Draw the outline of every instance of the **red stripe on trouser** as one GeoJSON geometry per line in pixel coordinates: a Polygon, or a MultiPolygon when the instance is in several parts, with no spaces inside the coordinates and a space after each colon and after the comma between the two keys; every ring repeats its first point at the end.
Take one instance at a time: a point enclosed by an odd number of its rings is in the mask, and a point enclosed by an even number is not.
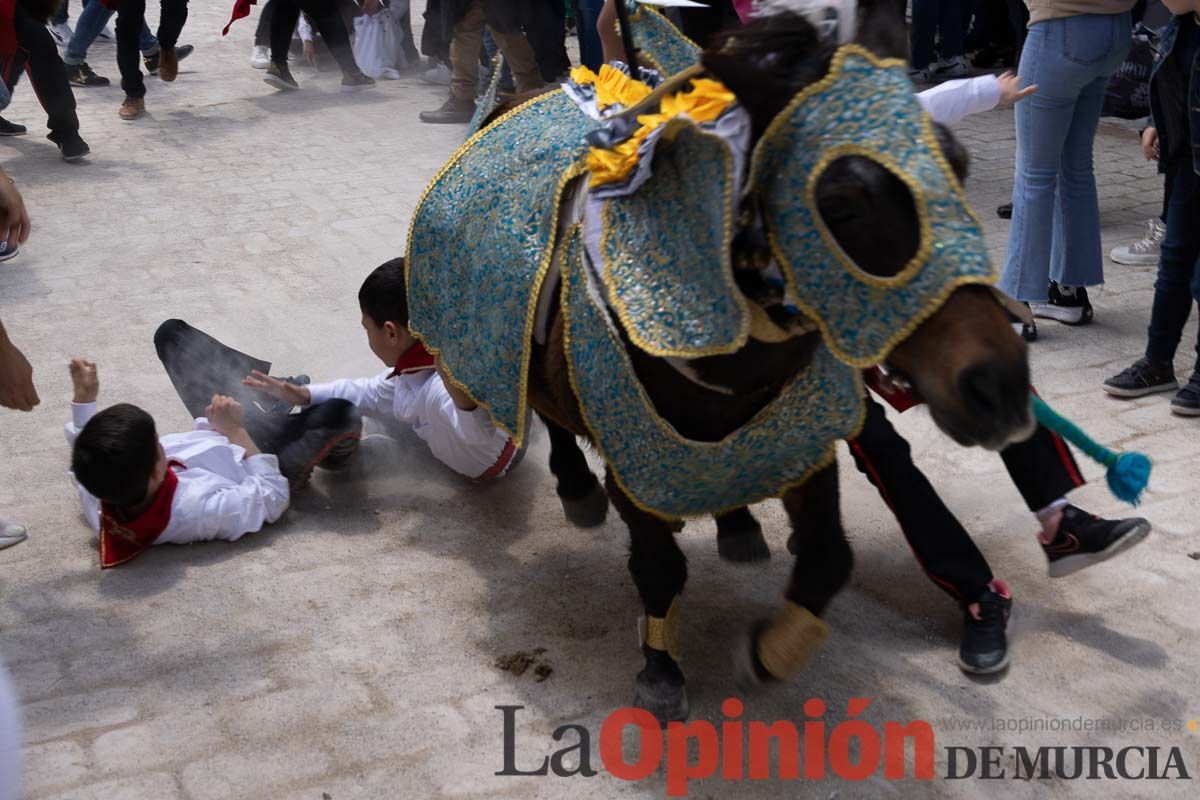
{"type": "Polygon", "coordinates": [[[508,439],[497,461],[487,470],[475,479],[477,481],[483,481],[495,478],[504,473],[516,452],[516,448],[512,440],[508,439]]]}
{"type": "Polygon", "coordinates": [[[961,601],[964,600],[960,591],[951,583],[938,577],[929,570],[912,544],[908,534],[896,511],[895,506],[878,471],[857,440],[850,440],[849,445],[864,466],[885,503],[893,513],[909,547],[911,552],[921,568],[932,581],[945,588],[961,601]]]}
{"type": "Polygon", "coordinates": [[[1067,472],[1069,477],[1074,484],[1076,488],[1083,486],[1085,482],[1083,478],[1079,473],[1065,442],[1057,433],[1050,431],[1053,440],[1061,462],[1067,472]]]}

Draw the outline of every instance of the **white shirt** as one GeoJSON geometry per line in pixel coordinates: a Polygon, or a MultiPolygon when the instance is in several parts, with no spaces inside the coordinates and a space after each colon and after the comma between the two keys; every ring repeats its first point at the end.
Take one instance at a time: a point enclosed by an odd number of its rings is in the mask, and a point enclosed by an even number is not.
{"type": "Polygon", "coordinates": [[[456,407],[437,370],[427,369],[390,377],[391,370],[372,378],[313,384],[308,387],[313,405],[336,397],[347,400],[366,413],[393,417],[413,430],[429,447],[433,455],[456,472],[471,478],[481,477],[498,463],[509,444],[509,435],[494,425],[487,410],[481,407],[467,412],[456,407]]]}
{"type": "MultiPolygon", "coordinates": [[[[162,436],[160,442],[168,461],[182,462],[187,468],[176,472],[178,485],[172,500],[170,522],[153,544],[196,542],[216,539],[235,540],[279,519],[289,504],[289,484],[280,472],[276,456],[265,454],[246,456],[245,450],[211,428],[206,419],[197,418],[194,431],[162,436]]],[[[64,427],[67,440],[71,446],[82,429],[98,410],[97,403],[79,404],[72,403],[73,420],[64,427]]],[[[73,473],[69,473],[78,493],[86,521],[99,534],[100,501],[75,481],[73,473]]]]}
{"type": "Polygon", "coordinates": [[[953,125],[968,115],[991,110],[999,104],[1001,92],[999,82],[993,74],[967,79],[949,81],[917,94],[919,101],[936,122],[949,126],[953,125]]]}

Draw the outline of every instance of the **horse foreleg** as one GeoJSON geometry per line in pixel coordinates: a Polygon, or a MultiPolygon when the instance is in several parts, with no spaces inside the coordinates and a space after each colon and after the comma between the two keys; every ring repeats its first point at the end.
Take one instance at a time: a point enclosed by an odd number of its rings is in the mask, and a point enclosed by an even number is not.
{"type": "Polygon", "coordinates": [[[574,434],[543,415],[538,414],[550,433],[550,449],[549,466],[557,481],[556,490],[568,521],[578,527],[587,528],[602,525],[607,517],[608,499],[605,490],[591,470],[574,434]]]}
{"type": "Polygon", "coordinates": [[[740,507],[730,512],[714,516],[717,527],[717,543],[719,556],[724,560],[737,563],[748,563],[764,561],[770,559],[770,549],[763,535],[761,526],[747,507],[740,507]]]}
{"type": "Polygon", "coordinates": [[[643,602],[645,618],[642,633],[642,652],[646,663],[635,679],[634,705],[652,713],[662,722],[687,719],[688,709],[684,677],[679,665],[680,597],[687,579],[686,559],[674,538],[675,524],[638,509],[616,483],[610,470],[606,478],[606,485],[613,504],[629,528],[631,545],[628,563],[631,575],[643,602]]]}
{"type": "Polygon", "coordinates": [[[847,583],[852,569],[853,557],[841,523],[838,472],[835,463],[813,475],[802,487],[788,491],[782,499],[794,530],[789,548],[795,547],[796,560],[785,594],[784,603],[773,616],[755,627],[748,646],[738,649],[739,679],[751,685],[764,681],[789,679],[804,666],[823,642],[828,628],[819,618],[832,599],[847,583]]]}

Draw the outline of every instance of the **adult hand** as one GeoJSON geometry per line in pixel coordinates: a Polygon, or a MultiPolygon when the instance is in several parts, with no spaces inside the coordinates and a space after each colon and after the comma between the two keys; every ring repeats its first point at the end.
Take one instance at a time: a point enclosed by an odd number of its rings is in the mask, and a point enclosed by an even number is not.
{"type": "Polygon", "coordinates": [[[373,15],[379,12],[382,7],[380,0],[364,0],[362,7],[363,11],[366,15],[373,15]]]}
{"type": "Polygon", "coordinates": [[[1147,161],[1154,161],[1159,159],[1160,153],[1160,143],[1158,134],[1156,128],[1152,127],[1148,127],[1143,131],[1142,138],[1142,143],[1143,155],[1147,161]]]}
{"type": "Polygon", "coordinates": [[[232,398],[222,395],[214,395],[212,400],[206,409],[205,415],[213,429],[231,439],[237,434],[244,431],[245,420],[244,409],[240,403],[232,398]]]}
{"type": "Polygon", "coordinates": [[[18,243],[24,243],[28,238],[31,227],[30,217],[25,207],[22,196],[13,183],[4,172],[0,169],[0,241],[10,242],[10,247],[18,243]]]}
{"type": "Polygon", "coordinates": [[[308,406],[311,402],[311,395],[308,388],[277,379],[259,371],[255,370],[243,380],[243,385],[263,392],[271,396],[297,406],[308,406]]]}
{"type": "Polygon", "coordinates": [[[1038,86],[1034,84],[1024,88],[1020,87],[1021,80],[1019,76],[1010,70],[997,77],[1000,90],[1000,97],[999,106],[1011,106],[1033,94],[1038,90],[1038,86]]]}
{"type": "Polygon", "coordinates": [[[97,402],[99,391],[99,384],[96,364],[81,358],[73,358],[69,367],[74,389],[73,402],[80,404],[97,402]]]}
{"type": "Polygon", "coordinates": [[[2,326],[0,326],[0,406],[21,411],[31,411],[40,401],[32,379],[32,367],[25,357],[8,338],[2,326]]]}

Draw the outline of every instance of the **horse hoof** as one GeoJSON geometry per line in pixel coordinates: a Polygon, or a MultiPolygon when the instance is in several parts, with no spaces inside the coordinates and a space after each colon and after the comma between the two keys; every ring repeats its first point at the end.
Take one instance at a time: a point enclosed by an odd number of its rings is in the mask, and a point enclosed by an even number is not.
{"type": "Polygon", "coordinates": [[[579,498],[571,499],[560,497],[565,516],[570,523],[579,528],[588,528],[600,526],[605,522],[608,508],[608,496],[603,486],[597,481],[588,493],[579,498]]]}
{"type": "Polygon", "coordinates": [[[770,550],[760,527],[756,524],[753,528],[718,529],[717,539],[718,553],[722,560],[737,563],[754,563],[770,560],[770,550]]]}
{"type": "Polygon", "coordinates": [[[633,706],[648,711],[663,725],[672,721],[685,721],[689,715],[689,707],[685,686],[665,681],[646,679],[643,673],[638,675],[635,681],[633,706]]]}

